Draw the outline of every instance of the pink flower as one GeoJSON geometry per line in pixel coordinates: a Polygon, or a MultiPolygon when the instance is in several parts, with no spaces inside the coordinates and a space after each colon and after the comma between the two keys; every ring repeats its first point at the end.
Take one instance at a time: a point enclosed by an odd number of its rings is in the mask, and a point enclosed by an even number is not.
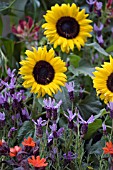
{"type": "Polygon", "coordinates": [[[108,0],[107,4],[107,8],[110,8],[113,2],[113,0],[108,0]]]}
{"type": "Polygon", "coordinates": [[[39,26],[35,25],[33,20],[30,16],[26,16],[27,21],[25,20],[21,20],[20,19],[19,24],[16,28],[13,24],[12,28],[12,32],[21,39],[29,41],[38,40],[38,36],[39,26]]]}

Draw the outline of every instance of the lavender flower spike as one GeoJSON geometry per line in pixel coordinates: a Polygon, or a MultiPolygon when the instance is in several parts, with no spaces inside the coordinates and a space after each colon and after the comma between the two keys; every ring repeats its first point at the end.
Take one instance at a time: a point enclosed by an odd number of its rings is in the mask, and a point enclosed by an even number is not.
{"type": "Polygon", "coordinates": [[[10,68],[8,68],[7,73],[9,77],[13,78],[15,75],[15,73],[13,73],[17,70],[15,69],[12,70],[12,72],[10,68]]]}
{"type": "Polygon", "coordinates": [[[81,128],[81,132],[83,136],[87,133],[88,128],[88,124],[92,123],[93,121],[94,123],[94,119],[95,120],[93,115],[91,115],[91,116],[87,121],[83,120],[83,119],[79,113],[78,113],[77,117],[78,115],[78,122],[82,124],[81,128]]]}
{"type": "Polygon", "coordinates": [[[5,113],[3,112],[2,114],[0,111],[0,121],[4,121],[5,119],[5,113]]]}
{"type": "Polygon", "coordinates": [[[86,0],[87,4],[92,5],[97,1],[95,0],[86,0]]]}
{"type": "Polygon", "coordinates": [[[70,122],[75,118],[76,114],[76,113],[73,114],[71,110],[68,109],[67,112],[68,110],[69,116],[65,115],[67,114],[64,114],[65,116],[70,122]]]}
{"type": "Polygon", "coordinates": [[[46,120],[42,120],[42,118],[41,116],[39,119],[36,120],[38,121],[34,121],[32,118],[32,121],[36,124],[34,125],[41,126],[45,126],[47,122],[46,120]]]}
{"type": "Polygon", "coordinates": [[[96,38],[98,41],[98,43],[102,46],[104,42],[102,34],[101,36],[96,36],[96,38]]]}
{"type": "Polygon", "coordinates": [[[56,104],[55,105],[55,100],[54,99],[52,100],[53,99],[49,97],[49,99],[45,99],[43,100],[44,106],[46,109],[46,118],[51,119],[51,115],[54,121],[55,120],[57,119],[57,110],[60,106],[62,104],[62,100],[61,100],[56,104]]]}
{"type": "Polygon", "coordinates": [[[93,120],[95,120],[93,115],[91,115],[91,116],[87,121],[83,120],[83,119],[79,113],[78,114],[78,118],[82,121],[79,121],[79,123],[84,124],[89,124],[93,122],[95,121],[93,120]]]}
{"type": "Polygon", "coordinates": [[[111,102],[108,104],[107,105],[110,110],[110,118],[113,119],[113,102],[111,102]]]}
{"type": "Polygon", "coordinates": [[[36,136],[41,138],[43,135],[42,125],[43,126],[44,126],[48,123],[47,122],[46,120],[42,120],[41,116],[38,120],[37,118],[37,121],[34,121],[32,118],[32,120],[36,126],[36,136]]]}
{"type": "Polygon", "coordinates": [[[68,91],[70,99],[72,102],[74,99],[74,92],[73,94],[74,90],[74,86],[75,88],[74,82],[68,82],[70,83],[66,83],[66,87],[68,91]]]}
{"type": "Polygon", "coordinates": [[[94,22],[94,31],[98,34],[96,35],[101,36],[101,32],[103,28],[103,27],[104,26],[101,22],[98,27],[94,22]]]}
{"type": "Polygon", "coordinates": [[[72,153],[74,152],[68,151],[68,153],[63,154],[64,158],[65,159],[69,161],[73,160],[73,159],[77,158],[77,154],[75,153],[76,154],[72,153]]]}
{"type": "Polygon", "coordinates": [[[0,111],[0,127],[3,127],[5,124],[5,113],[3,112],[2,114],[0,111]]]}
{"type": "Polygon", "coordinates": [[[93,5],[95,4],[96,0],[86,0],[87,4],[89,4],[89,12],[92,12],[93,10],[93,5]]]}
{"type": "Polygon", "coordinates": [[[74,125],[73,121],[74,117],[75,119],[76,113],[73,114],[71,110],[68,109],[67,112],[68,110],[69,115],[68,117],[65,113],[64,115],[68,120],[68,128],[73,129],[74,125]]]}

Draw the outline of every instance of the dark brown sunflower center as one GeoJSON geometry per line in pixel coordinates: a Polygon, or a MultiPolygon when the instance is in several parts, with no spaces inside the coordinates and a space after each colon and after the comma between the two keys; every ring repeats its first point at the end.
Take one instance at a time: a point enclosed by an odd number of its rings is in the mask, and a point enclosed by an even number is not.
{"type": "Polygon", "coordinates": [[[61,36],[66,38],[69,39],[75,38],[78,34],[80,30],[80,27],[78,23],[74,18],[70,17],[61,17],[57,22],[56,26],[57,30],[57,33],[61,36]]]}
{"type": "Polygon", "coordinates": [[[48,62],[41,60],[37,62],[33,70],[33,74],[36,82],[39,84],[46,85],[50,83],[50,81],[51,83],[54,77],[55,72],[53,68],[48,62]]]}
{"type": "Polygon", "coordinates": [[[112,72],[108,78],[107,83],[108,90],[109,89],[112,93],[113,91],[113,74],[112,72]]]}

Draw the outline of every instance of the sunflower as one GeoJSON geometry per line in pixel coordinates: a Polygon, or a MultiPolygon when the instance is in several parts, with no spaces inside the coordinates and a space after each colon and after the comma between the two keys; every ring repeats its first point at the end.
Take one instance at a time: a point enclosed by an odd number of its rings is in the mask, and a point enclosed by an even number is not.
{"type": "Polygon", "coordinates": [[[113,59],[110,55],[110,62],[104,62],[104,64],[102,66],[103,68],[96,67],[95,69],[97,70],[94,72],[93,73],[95,77],[93,77],[93,80],[94,88],[96,88],[97,94],[98,96],[99,94],[102,101],[103,99],[106,104],[109,102],[113,102],[113,59]]]}
{"type": "Polygon", "coordinates": [[[65,62],[63,62],[59,56],[55,57],[54,56],[54,50],[52,49],[51,48],[48,52],[45,45],[45,47],[43,48],[39,47],[37,51],[34,47],[33,50],[33,51],[26,50],[26,54],[28,57],[24,60],[19,63],[23,66],[19,69],[19,74],[21,74],[24,81],[23,86],[26,88],[30,88],[31,86],[31,92],[34,93],[38,93],[38,97],[42,96],[42,97],[46,94],[50,95],[51,96],[56,93],[57,93],[59,89],[61,92],[61,90],[60,86],[64,86],[67,78],[65,74],[64,73],[67,69],[65,66],[65,62]]]}
{"type": "Polygon", "coordinates": [[[60,7],[57,3],[55,6],[51,7],[51,10],[48,10],[46,15],[44,15],[44,17],[47,23],[45,23],[41,26],[46,30],[44,33],[48,39],[49,39],[50,43],[54,43],[54,48],[55,48],[59,45],[61,46],[61,50],[64,52],[68,53],[69,51],[74,49],[74,46],[75,44],[79,51],[80,50],[82,45],[83,47],[87,39],[87,37],[91,37],[90,31],[91,33],[92,29],[92,26],[88,24],[92,22],[92,21],[88,19],[86,19],[88,16],[88,14],[85,14],[85,9],[83,9],[80,11],[79,12],[79,7],[75,6],[77,5],[73,3],[70,7],[70,4],[62,4],[60,7]]]}

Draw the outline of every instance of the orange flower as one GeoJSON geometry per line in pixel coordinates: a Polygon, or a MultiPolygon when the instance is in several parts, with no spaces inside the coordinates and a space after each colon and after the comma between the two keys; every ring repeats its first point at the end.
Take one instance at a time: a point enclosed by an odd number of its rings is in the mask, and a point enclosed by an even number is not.
{"type": "Polygon", "coordinates": [[[103,148],[104,152],[104,154],[113,154],[113,145],[111,141],[110,142],[106,142],[106,147],[103,148]]]}
{"type": "Polygon", "coordinates": [[[25,140],[21,143],[25,146],[29,146],[34,147],[36,143],[32,140],[34,139],[30,137],[27,138],[29,139],[23,139],[25,140]]]}
{"type": "Polygon", "coordinates": [[[30,164],[31,164],[35,167],[39,168],[40,167],[45,167],[49,164],[44,162],[46,162],[46,159],[42,158],[41,160],[39,155],[38,157],[37,155],[36,159],[33,155],[31,160],[31,158],[28,158],[29,165],[30,164]]]}
{"type": "Polygon", "coordinates": [[[9,153],[11,157],[12,157],[16,156],[19,151],[21,151],[21,147],[17,146],[13,147],[15,148],[10,148],[10,153],[9,153]]]}
{"type": "Polygon", "coordinates": [[[0,145],[1,147],[3,143],[1,139],[0,141],[0,145]]]}

